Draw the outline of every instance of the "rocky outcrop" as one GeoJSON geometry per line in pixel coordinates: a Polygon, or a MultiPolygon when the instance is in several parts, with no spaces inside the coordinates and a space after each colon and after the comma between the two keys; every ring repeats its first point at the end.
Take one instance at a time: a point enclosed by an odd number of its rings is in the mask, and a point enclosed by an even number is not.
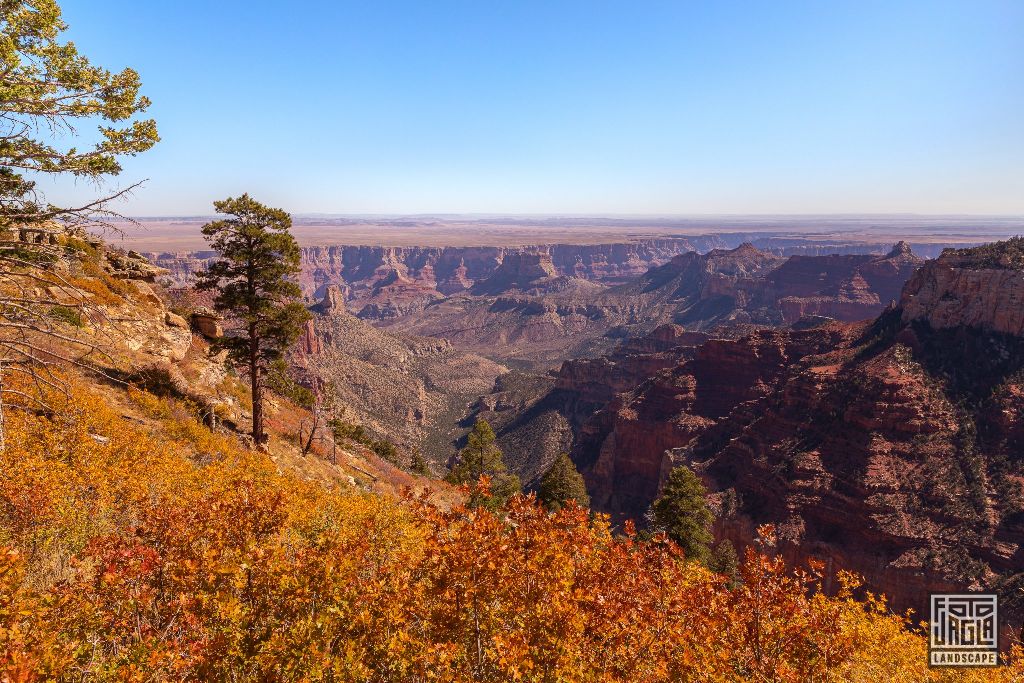
{"type": "Polygon", "coordinates": [[[977,249],[971,250],[947,250],[937,259],[921,268],[907,284],[900,301],[905,321],[925,320],[937,330],[965,326],[976,327],[1019,336],[1024,335],[1024,271],[1013,266],[1013,256],[1008,254],[1020,246],[1018,240],[1011,240],[1002,248],[986,247],[991,253],[977,249]]]}
{"type": "Polygon", "coordinates": [[[104,269],[115,277],[126,279],[136,279],[154,283],[157,278],[170,274],[169,270],[155,265],[140,253],[131,250],[127,251],[119,249],[107,249],[105,254],[104,269]]]}
{"type": "Polygon", "coordinates": [[[345,302],[345,296],[343,288],[337,285],[332,284],[325,287],[321,300],[310,308],[313,312],[326,315],[345,313],[347,310],[345,302]]]}
{"type": "Polygon", "coordinates": [[[876,315],[891,302],[899,298],[902,287],[924,261],[915,256],[906,242],[899,242],[884,256],[861,255],[793,256],[777,269],[767,276],[764,289],[759,298],[760,305],[779,309],[784,323],[789,324],[803,317],[814,315],[849,321],[868,319],[876,315]]]}
{"type": "Polygon", "coordinates": [[[498,268],[490,276],[474,285],[470,290],[473,295],[497,295],[513,291],[540,290],[558,279],[559,275],[552,262],[551,254],[546,251],[537,251],[533,252],[510,252],[505,254],[498,268]]]}
{"type": "Polygon", "coordinates": [[[213,310],[206,308],[199,308],[192,312],[190,317],[193,327],[201,334],[208,339],[218,339],[224,337],[224,330],[221,322],[223,318],[213,310]]]}

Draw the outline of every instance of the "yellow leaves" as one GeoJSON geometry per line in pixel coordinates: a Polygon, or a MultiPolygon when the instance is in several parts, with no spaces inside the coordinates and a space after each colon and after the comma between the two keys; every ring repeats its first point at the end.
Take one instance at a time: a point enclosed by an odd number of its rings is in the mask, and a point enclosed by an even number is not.
{"type": "Polygon", "coordinates": [[[149,680],[556,681],[822,681],[1012,681],[1022,666],[956,677],[928,669],[923,636],[874,594],[855,600],[861,581],[848,573],[838,575],[839,593],[830,597],[818,591],[818,571],[791,573],[780,560],[748,552],[740,588],[729,590],[722,578],[682,558],[670,542],[640,542],[630,528],[625,539],[613,539],[607,518],[569,505],[551,516],[529,498],[515,497],[501,514],[462,508],[442,510],[410,494],[401,502],[366,494],[337,493],[278,473],[269,460],[218,437],[200,438],[201,425],[185,410],[139,391],[130,398],[159,428],[145,428],[126,421],[88,392],[73,387],[71,416],[54,421],[12,412],[0,487],[0,538],[12,548],[0,553],[0,667],[13,678],[19,672],[77,670],[82,677],[149,680]],[[199,442],[215,456],[197,465],[190,457],[199,442]],[[105,445],[89,437],[91,432],[109,438],[105,445]]]}

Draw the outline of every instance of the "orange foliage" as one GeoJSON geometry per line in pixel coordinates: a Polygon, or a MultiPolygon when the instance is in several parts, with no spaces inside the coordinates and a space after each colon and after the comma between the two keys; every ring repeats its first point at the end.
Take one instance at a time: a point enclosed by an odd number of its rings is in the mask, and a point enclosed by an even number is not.
{"type": "Polygon", "coordinates": [[[157,425],[154,429],[130,423],[77,385],[61,417],[47,418],[13,410],[8,414],[9,446],[0,457],[0,545],[0,631],[0,680],[27,681],[53,677],[78,680],[593,681],[1012,681],[1024,676],[1020,663],[990,671],[961,673],[927,669],[924,639],[875,597],[857,601],[852,576],[838,597],[821,594],[814,572],[788,573],[778,560],[752,552],[746,557],[739,589],[683,557],[671,542],[613,536],[606,519],[571,506],[551,516],[528,498],[515,498],[501,515],[460,507],[445,511],[418,497],[398,501],[379,496],[335,491],[280,473],[269,459],[209,433],[187,412],[138,391],[131,397],[157,425]]]}

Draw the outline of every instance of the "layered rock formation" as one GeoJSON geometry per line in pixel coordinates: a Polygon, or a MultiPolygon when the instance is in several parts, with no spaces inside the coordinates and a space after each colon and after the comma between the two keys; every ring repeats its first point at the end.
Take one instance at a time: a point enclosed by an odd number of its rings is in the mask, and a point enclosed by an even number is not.
{"type": "MultiPolygon", "coordinates": [[[[651,266],[663,263],[676,254],[728,245],[729,236],[713,236],[691,237],[673,237],[632,240],[609,244],[556,244],[531,247],[384,247],[350,246],[309,246],[301,248],[303,271],[301,283],[308,296],[320,296],[328,283],[342,286],[348,298],[355,298],[359,291],[372,289],[376,283],[397,273],[411,281],[428,285],[446,296],[465,291],[494,274],[507,255],[546,252],[557,275],[610,283],[622,282],[642,274],[651,266]]],[[[192,274],[203,269],[217,255],[210,251],[147,253],[153,262],[167,269],[172,280],[179,286],[188,284],[192,274]]]]}
{"type": "Polygon", "coordinates": [[[914,272],[924,261],[916,256],[906,242],[900,242],[887,254],[881,257],[865,255],[794,256],[767,277],[761,299],[762,306],[777,308],[785,323],[791,323],[803,317],[814,315],[850,321],[867,319],[879,313],[880,309],[899,297],[902,287],[914,272]]]}
{"type": "Polygon", "coordinates": [[[944,329],[967,325],[1019,336],[1024,335],[1024,273],[1021,269],[1020,254],[1024,239],[1016,238],[1003,244],[1001,251],[988,247],[964,250],[947,250],[939,258],[920,269],[908,283],[901,301],[904,321],[925,320],[934,328],[944,329]]]}
{"type": "Polygon", "coordinates": [[[675,322],[691,327],[712,325],[728,319],[751,320],[746,310],[754,300],[763,283],[763,277],[784,263],[785,259],[757,249],[747,242],[732,250],[715,249],[703,255],[693,252],[677,256],[664,265],[650,270],[634,282],[615,289],[609,293],[622,299],[638,299],[648,308],[657,310],[659,321],[669,317],[675,322]]]}
{"type": "MultiPolygon", "coordinates": [[[[301,282],[306,293],[319,297],[332,286],[355,315],[394,332],[447,339],[463,350],[535,370],[554,367],[567,358],[594,357],[610,352],[621,338],[641,338],[662,323],[676,323],[694,331],[728,325],[787,325],[809,315],[854,320],[876,316],[893,297],[919,260],[902,244],[885,256],[856,255],[784,258],[744,243],[733,249],[715,248],[704,254],[689,249],[714,245],[724,238],[661,238],[605,245],[551,245],[539,247],[304,247],[301,282]]],[[[159,259],[177,277],[185,277],[199,262],[169,257],[159,259]]]]}
{"type": "Polygon", "coordinates": [[[923,260],[916,257],[905,242],[900,242],[887,255],[875,256],[870,254],[779,257],[746,244],[732,250],[714,250],[704,255],[692,253],[674,257],[669,263],[651,270],[635,283],[611,291],[620,295],[640,297],[653,304],[670,307],[672,321],[691,327],[706,327],[728,321],[766,325],[786,325],[811,315],[850,321],[872,318],[898,296],[903,285],[923,260]]]}
{"type": "Polygon", "coordinates": [[[867,319],[881,312],[920,262],[903,243],[884,256],[859,255],[783,258],[744,244],[732,250],[715,249],[705,254],[690,252],[676,256],[633,281],[604,290],[590,282],[558,275],[546,253],[528,253],[509,257],[491,277],[474,285],[468,294],[449,297],[413,314],[384,321],[389,329],[414,334],[447,338],[463,349],[536,368],[554,365],[567,358],[592,357],[610,352],[620,338],[642,338],[659,325],[673,322],[695,332],[728,325],[784,326],[811,315],[846,320],[867,319]]]}
{"type": "Polygon", "coordinates": [[[499,266],[491,275],[475,284],[470,291],[473,295],[497,295],[513,291],[534,291],[543,289],[558,279],[559,275],[553,264],[550,253],[543,251],[533,252],[513,252],[505,254],[499,266]]]}
{"type": "Polygon", "coordinates": [[[673,463],[667,450],[684,445],[729,415],[735,407],[768,395],[786,375],[789,366],[810,353],[819,353],[843,342],[847,331],[839,325],[804,331],[766,330],[738,340],[713,339],[695,347],[678,349],[675,353],[641,355],[631,360],[635,368],[641,359],[653,365],[664,364],[664,368],[640,381],[633,375],[633,388],[618,394],[581,428],[573,457],[584,472],[594,505],[619,517],[642,518],[673,463]]]}
{"type": "MultiPolygon", "coordinates": [[[[737,339],[710,339],[632,389],[619,394],[579,427],[573,458],[584,473],[594,504],[620,518],[642,516],[672,465],[687,464],[704,477],[719,515],[714,532],[740,546],[751,543],[758,525],[771,522],[778,531],[778,550],[795,563],[814,557],[825,561],[829,573],[845,568],[865,575],[871,588],[887,593],[896,607],[924,610],[928,592],[974,588],[1002,589],[1022,581],[1024,569],[1024,337],[1015,333],[1022,305],[1016,286],[1024,264],[1015,262],[1016,244],[950,254],[918,272],[906,286],[900,303],[871,323],[847,324],[830,322],[812,328],[763,331],[737,339]]],[[[578,390],[594,397],[594,389],[573,378],[578,390]]]]}

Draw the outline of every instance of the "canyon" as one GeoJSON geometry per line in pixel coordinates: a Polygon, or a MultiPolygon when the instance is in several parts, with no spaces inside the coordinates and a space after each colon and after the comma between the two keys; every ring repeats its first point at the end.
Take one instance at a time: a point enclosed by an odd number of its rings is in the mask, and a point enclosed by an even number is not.
{"type": "Polygon", "coordinates": [[[572,458],[584,475],[594,505],[620,519],[641,518],[673,466],[688,465],[705,480],[716,515],[715,535],[741,548],[752,544],[760,524],[774,525],[777,551],[796,565],[813,558],[824,562],[827,576],[842,568],[860,573],[897,608],[925,613],[928,592],[970,589],[1000,590],[1015,610],[1024,560],[1024,427],[1024,341],[1019,328],[1021,263],[999,256],[1019,248],[1019,240],[977,250],[952,251],[918,269],[895,302],[873,321],[806,320],[803,324],[706,339],[680,328],[665,327],[601,359],[567,361],[549,398],[573,426],[572,458]]]}
{"type": "MultiPolygon", "coordinates": [[[[927,262],[906,241],[860,254],[837,248],[821,255],[808,242],[764,249],[736,234],[709,239],[661,237],[632,243],[457,247],[304,247],[301,284],[315,314],[292,361],[305,377],[332,386],[350,418],[405,450],[425,453],[434,472],[443,472],[476,418],[490,421],[509,466],[532,490],[558,453],[568,453],[583,475],[594,507],[617,522],[642,519],[673,466],[688,465],[704,480],[716,518],[714,534],[741,549],[753,543],[760,525],[773,524],[777,552],[795,564],[821,559],[830,582],[839,568],[859,572],[897,608],[922,610],[929,590],[1004,589],[1022,582],[1024,518],[1022,443],[1024,344],[1024,278],[1013,244],[990,253],[991,247],[949,249],[927,262]]],[[[210,257],[201,253],[155,259],[179,283],[210,257]]]]}
{"type": "Polygon", "coordinates": [[[341,409],[340,417],[346,422],[361,425],[375,435],[385,437],[404,453],[421,450],[440,472],[452,453],[452,444],[464,431],[460,425],[468,405],[481,395],[489,393],[498,377],[509,370],[503,366],[479,355],[459,351],[447,340],[397,335],[376,328],[347,311],[338,287],[328,286],[320,302],[311,308],[314,314],[289,360],[306,385],[326,386],[341,409]]]}
{"type": "MultiPolygon", "coordinates": [[[[303,247],[300,283],[310,302],[319,300],[332,287],[353,315],[397,334],[446,339],[463,351],[480,354],[521,369],[544,372],[567,359],[598,356],[611,351],[621,339],[642,336],[663,323],[679,323],[692,330],[724,325],[786,325],[810,314],[851,321],[872,317],[899,294],[899,288],[921,262],[905,242],[880,254],[795,255],[788,257],[738,241],[750,235],[734,234],[651,239],[609,244],[563,244],[517,247],[303,247]]],[[[149,254],[157,265],[168,270],[168,283],[180,286],[214,257],[208,251],[184,255],[149,254]]],[[[799,250],[807,246],[789,242],[787,248],[799,250]]]]}
{"type": "MultiPolygon", "coordinates": [[[[708,236],[662,237],[623,243],[501,247],[303,247],[300,282],[315,314],[292,360],[304,379],[330,385],[352,420],[405,450],[421,450],[436,467],[442,469],[457,449],[468,424],[481,415],[493,421],[510,463],[525,482],[534,482],[559,452],[571,450],[586,417],[678,357],[669,350],[683,342],[735,337],[760,327],[786,327],[814,318],[861,320],[879,314],[922,261],[905,242],[875,254],[781,255],[742,242],[728,249],[730,243],[751,236],[743,232],[708,236]],[[577,400],[569,387],[588,373],[598,373],[589,382],[599,395],[577,400]],[[639,351],[659,347],[658,359],[639,351]]],[[[211,252],[153,257],[157,266],[166,269],[164,284],[174,288],[211,260],[211,252]]],[[[809,244],[790,240],[787,249],[804,250],[809,244]]]]}

